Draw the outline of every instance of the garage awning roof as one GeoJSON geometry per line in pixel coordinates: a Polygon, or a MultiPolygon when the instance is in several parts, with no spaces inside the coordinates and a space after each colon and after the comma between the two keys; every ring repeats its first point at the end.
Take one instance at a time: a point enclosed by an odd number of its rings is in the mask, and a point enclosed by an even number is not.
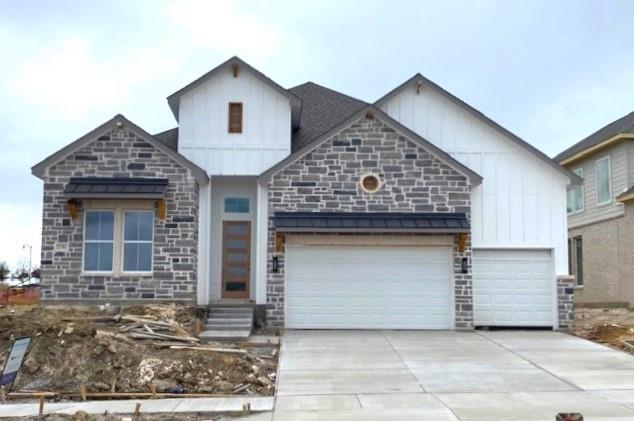
{"type": "Polygon", "coordinates": [[[374,232],[389,233],[393,232],[432,233],[456,233],[469,232],[470,228],[469,222],[464,213],[333,213],[311,212],[276,212],[273,218],[276,230],[283,232],[374,232]]]}
{"type": "Polygon", "coordinates": [[[120,198],[145,199],[164,198],[169,180],[161,178],[113,178],[91,177],[80,177],[78,178],[71,178],[64,190],[65,195],[70,198],[120,198]]]}

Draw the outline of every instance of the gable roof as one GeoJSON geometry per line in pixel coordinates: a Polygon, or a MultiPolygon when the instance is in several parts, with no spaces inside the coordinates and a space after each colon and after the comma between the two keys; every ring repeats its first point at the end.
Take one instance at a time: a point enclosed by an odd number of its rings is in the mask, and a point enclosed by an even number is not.
{"type": "Polygon", "coordinates": [[[298,150],[305,146],[335,126],[347,117],[369,104],[360,100],[325,87],[312,82],[307,82],[289,89],[292,92],[302,99],[302,110],[300,122],[300,127],[292,133],[291,148],[293,152],[298,150]]]}
{"type": "Polygon", "coordinates": [[[143,140],[147,142],[173,159],[184,167],[190,170],[192,174],[200,184],[206,184],[209,180],[206,172],[195,164],[151,135],[147,132],[127,119],[122,114],[117,114],[111,119],[99,126],[95,129],[59,150],[32,167],[31,170],[32,174],[43,180],[46,171],[49,167],[59,162],[98,137],[107,133],[115,127],[126,126],[143,140]]]}
{"type": "Polygon", "coordinates": [[[526,150],[545,163],[566,176],[570,179],[572,184],[582,184],[583,180],[578,176],[562,166],[557,162],[521,138],[500,125],[484,114],[436,84],[418,73],[377,100],[374,104],[379,107],[383,104],[406,88],[419,84],[430,87],[460,107],[464,109],[483,122],[489,125],[509,138],[521,147],[526,150]]]}
{"type": "Polygon", "coordinates": [[[557,155],[554,159],[563,164],[569,163],[581,158],[585,154],[601,148],[608,144],[626,137],[634,137],[634,111],[618,119],[598,130],[572,146],[557,155]]]}
{"type": "Polygon", "coordinates": [[[293,127],[298,127],[300,119],[302,104],[301,99],[291,92],[287,90],[265,75],[236,56],[229,59],[167,97],[168,104],[177,121],[179,120],[179,108],[180,100],[183,95],[211,78],[222,71],[230,70],[233,65],[238,65],[241,70],[245,69],[274,90],[284,96],[288,98],[291,106],[291,120],[293,127]]]}
{"type": "Polygon", "coordinates": [[[178,127],[151,135],[160,141],[166,145],[166,146],[175,151],[178,151],[178,127]]]}
{"type": "Polygon", "coordinates": [[[370,112],[377,118],[394,129],[449,166],[469,179],[472,185],[479,185],[482,181],[482,177],[433,144],[395,120],[375,106],[368,104],[349,116],[313,141],[302,147],[260,175],[260,178],[268,179],[281,170],[291,164],[295,162],[344,129],[354,122],[360,119],[370,112]]]}

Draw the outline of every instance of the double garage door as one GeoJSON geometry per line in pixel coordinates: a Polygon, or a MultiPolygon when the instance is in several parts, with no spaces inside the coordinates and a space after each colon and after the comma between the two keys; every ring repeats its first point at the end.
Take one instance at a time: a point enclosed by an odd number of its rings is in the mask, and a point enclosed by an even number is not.
{"type": "Polygon", "coordinates": [[[453,325],[453,290],[451,248],[447,247],[306,246],[286,246],[286,326],[291,328],[354,329],[451,329],[453,325]]]}
{"type": "MultiPolygon", "coordinates": [[[[453,267],[451,247],[340,246],[288,245],[286,249],[286,324],[287,328],[324,329],[450,329],[454,328],[453,267]]],[[[476,325],[503,326],[553,326],[554,314],[552,260],[549,251],[495,250],[475,250],[473,258],[474,297],[474,316],[476,325]]]]}

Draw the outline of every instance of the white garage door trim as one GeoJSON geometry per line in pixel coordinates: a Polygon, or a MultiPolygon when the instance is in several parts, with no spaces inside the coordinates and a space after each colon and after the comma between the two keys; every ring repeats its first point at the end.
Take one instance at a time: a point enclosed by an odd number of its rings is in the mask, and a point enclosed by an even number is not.
{"type": "Polygon", "coordinates": [[[447,297],[449,305],[448,314],[448,323],[441,327],[432,327],[423,323],[415,325],[394,324],[389,326],[385,325],[379,326],[366,326],[352,322],[349,326],[320,324],[316,323],[294,324],[289,315],[290,302],[289,297],[289,274],[292,275],[293,265],[292,258],[293,254],[302,250],[325,250],[329,251],[334,250],[343,252],[350,249],[356,251],[360,249],[374,249],[379,251],[387,247],[376,245],[350,246],[330,245],[326,246],[318,245],[301,245],[299,244],[289,245],[287,243],[285,253],[284,288],[285,292],[284,313],[287,328],[292,329],[373,329],[431,329],[442,330],[455,328],[455,281],[453,271],[453,251],[451,247],[441,246],[432,247],[422,246],[395,247],[391,246],[386,248],[392,251],[396,249],[419,250],[422,254],[426,250],[432,250],[441,251],[441,253],[447,253],[447,297]]]}
{"type": "Polygon", "coordinates": [[[558,328],[557,285],[554,263],[554,250],[551,248],[474,248],[472,269],[473,275],[473,291],[474,301],[473,305],[474,313],[474,326],[506,326],[529,327],[547,327],[558,328]],[[550,284],[550,321],[540,321],[534,322],[526,321],[522,322],[514,321],[510,321],[506,322],[497,320],[484,322],[478,317],[478,301],[476,297],[479,288],[478,271],[478,253],[486,253],[489,252],[500,252],[500,261],[504,252],[515,253],[529,253],[533,252],[540,253],[548,253],[549,258],[548,281],[550,284]]]}

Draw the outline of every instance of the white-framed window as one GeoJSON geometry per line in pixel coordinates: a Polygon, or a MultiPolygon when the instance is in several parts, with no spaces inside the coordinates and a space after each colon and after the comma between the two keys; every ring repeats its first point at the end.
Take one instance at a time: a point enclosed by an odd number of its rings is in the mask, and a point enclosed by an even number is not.
{"type": "Polygon", "coordinates": [[[610,156],[603,157],[595,162],[595,173],[596,195],[596,200],[598,205],[606,204],[612,202],[611,179],[611,165],[610,156]]]}
{"type": "Polygon", "coordinates": [[[154,211],[138,210],[124,210],[123,246],[122,259],[122,271],[126,273],[131,272],[152,272],[153,250],[153,235],[154,215],[154,211]]]}
{"type": "Polygon", "coordinates": [[[114,236],[115,214],[114,210],[88,210],[85,212],[84,225],[84,239],[83,268],[84,272],[102,272],[107,273],[112,272],[113,268],[114,246],[114,236]]]}
{"type": "MultiPolygon", "coordinates": [[[[567,207],[567,213],[576,213],[584,211],[584,184],[576,186],[568,190],[567,207]]],[[[582,178],[584,177],[584,172],[582,167],[581,167],[574,170],[573,171],[575,174],[582,178]]]]}

